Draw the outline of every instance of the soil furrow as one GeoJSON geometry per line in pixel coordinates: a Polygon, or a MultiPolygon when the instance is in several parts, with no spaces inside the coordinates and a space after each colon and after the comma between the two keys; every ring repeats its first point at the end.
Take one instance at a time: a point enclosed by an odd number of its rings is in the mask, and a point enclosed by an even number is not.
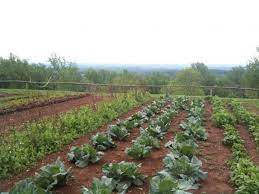
{"type": "Polygon", "coordinates": [[[230,180],[230,171],[228,167],[227,162],[231,157],[231,150],[223,145],[222,141],[224,137],[223,130],[213,126],[211,118],[212,114],[212,106],[206,102],[205,107],[205,120],[204,124],[205,128],[208,133],[208,138],[206,141],[198,143],[200,152],[199,159],[203,162],[202,169],[208,173],[208,178],[201,182],[201,187],[197,190],[191,191],[195,194],[205,193],[212,194],[217,194],[221,193],[228,194],[234,193],[234,189],[233,185],[229,182],[230,180]]]}
{"type": "Polygon", "coordinates": [[[241,124],[235,126],[238,131],[242,140],[244,140],[244,144],[247,151],[249,155],[251,160],[257,165],[259,165],[259,151],[257,151],[256,144],[254,138],[250,133],[247,128],[247,127],[241,124]]]}

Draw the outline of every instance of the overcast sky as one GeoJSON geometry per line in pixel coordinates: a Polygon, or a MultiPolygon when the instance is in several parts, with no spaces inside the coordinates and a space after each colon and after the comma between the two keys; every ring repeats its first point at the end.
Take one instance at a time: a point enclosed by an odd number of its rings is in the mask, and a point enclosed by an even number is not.
{"type": "Polygon", "coordinates": [[[0,56],[7,56],[11,52],[21,57],[37,62],[45,62],[52,52],[56,53],[78,63],[107,63],[130,64],[187,64],[199,61],[208,64],[246,64],[249,59],[256,55],[256,46],[259,46],[259,0],[0,0],[0,56]]]}

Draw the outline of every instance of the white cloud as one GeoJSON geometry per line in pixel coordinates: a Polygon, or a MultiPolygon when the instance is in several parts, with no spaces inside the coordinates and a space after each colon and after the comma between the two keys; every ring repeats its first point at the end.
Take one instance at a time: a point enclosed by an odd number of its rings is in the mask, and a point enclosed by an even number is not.
{"type": "Polygon", "coordinates": [[[29,0],[0,0],[0,56],[6,56],[9,52],[13,52],[21,57],[44,62],[54,52],[78,62],[93,63],[109,63],[152,64],[160,63],[170,64],[202,61],[208,64],[243,64],[256,54],[256,46],[259,46],[259,25],[258,14],[259,0],[253,0],[135,0],[29,0]]]}

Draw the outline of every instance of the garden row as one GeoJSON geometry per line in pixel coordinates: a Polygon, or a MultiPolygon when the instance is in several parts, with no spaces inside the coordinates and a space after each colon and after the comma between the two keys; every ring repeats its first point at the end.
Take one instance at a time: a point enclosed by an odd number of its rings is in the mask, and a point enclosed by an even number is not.
{"type": "Polygon", "coordinates": [[[62,114],[55,118],[51,118],[42,121],[25,124],[23,130],[17,131],[14,129],[12,134],[5,136],[1,136],[0,141],[0,178],[2,179],[15,173],[17,173],[31,165],[41,158],[50,153],[55,152],[63,148],[67,144],[71,143],[75,139],[91,131],[92,131],[116,118],[123,113],[127,112],[134,107],[144,103],[150,99],[150,95],[139,93],[131,93],[127,94],[119,95],[110,101],[105,101],[100,103],[96,106],[96,110],[94,110],[88,106],[83,107],[77,110],[62,114]]]}
{"type": "Polygon", "coordinates": [[[253,136],[257,145],[258,150],[259,148],[259,121],[254,114],[248,111],[242,106],[240,102],[232,100],[230,104],[233,110],[233,112],[238,122],[245,124],[248,127],[249,131],[253,136]]]}
{"type": "MultiPolygon", "coordinates": [[[[226,110],[223,103],[218,97],[212,99],[213,107],[213,120],[215,124],[219,127],[224,129],[224,138],[223,143],[226,145],[231,147],[232,153],[232,157],[228,163],[230,167],[231,171],[231,180],[233,184],[237,187],[236,193],[245,194],[258,193],[259,189],[259,167],[254,164],[249,157],[247,151],[244,146],[244,142],[241,138],[237,130],[235,129],[236,119],[240,119],[243,122],[245,122],[243,115],[244,111],[239,108],[237,104],[233,103],[232,104],[234,107],[234,111],[237,118],[236,118],[230,113],[226,110]]],[[[251,127],[253,124],[251,121],[251,127]]]]}
{"type": "Polygon", "coordinates": [[[152,179],[150,185],[150,194],[159,194],[170,193],[174,194],[178,193],[187,194],[191,194],[187,190],[195,189],[199,189],[199,181],[207,178],[207,173],[201,170],[202,162],[195,156],[198,151],[198,146],[196,142],[198,140],[207,140],[207,133],[202,125],[203,117],[203,107],[204,105],[202,101],[198,99],[199,100],[193,100],[189,106],[183,106],[188,112],[188,118],[179,125],[184,130],[175,134],[175,138],[164,145],[169,148],[170,151],[164,159],[163,161],[164,165],[164,169],[156,174],[152,179]]]}
{"type": "MultiPolygon", "coordinates": [[[[75,163],[75,165],[81,168],[85,167],[91,163],[97,163],[101,158],[104,152],[100,152],[116,146],[113,140],[124,140],[129,134],[131,130],[135,127],[140,127],[144,123],[150,120],[152,116],[160,112],[161,108],[165,105],[166,101],[162,100],[163,101],[156,101],[142,111],[135,114],[127,119],[123,121],[119,121],[114,125],[110,125],[105,133],[98,133],[92,136],[91,141],[92,145],[88,144],[83,145],[80,147],[72,147],[68,156],[68,160],[75,163]]],[[[38,193],[50,193],[54,186],[62,185],[66,183],[71,176],[70,169],[66,170],[63,163],[59,159],[52,164],[42,167],[38,173],[32,178],[23,180],[18,183],[11,189],[10,193],[25,193],[31,191],[38,193]]],[[[95,179],[93,184],[105,185],[109,179],[104,177],[101,181],[96,179],[95,179]]],[[[137,167],[134,163],[125,163],[126,167],[134,166],[137,167]]],[[[117,187],[115,186],[123,183],[116,183],[114,179],[113,184],[114,185],[113,190],[117,187]]],[[[125,190],[125,187],[119,186],[117,189],[125,190]]],[[[88,190],[84,187],[83,191],[85,194],[88,190]]],[[[128,173],[133,173],[130,168],[128,173]]],[[[107,186],[112,187],[109,183],[107,186]]],[[[97,192],[101,192],[99,188],[97,192]]],[[[147,137],[143,135],[142,138],[147,137]]],[[[159,118],[158,121],[162,122],[159,118]]],[[[141,138],[138,139],[141,141],[141,138]]]]}

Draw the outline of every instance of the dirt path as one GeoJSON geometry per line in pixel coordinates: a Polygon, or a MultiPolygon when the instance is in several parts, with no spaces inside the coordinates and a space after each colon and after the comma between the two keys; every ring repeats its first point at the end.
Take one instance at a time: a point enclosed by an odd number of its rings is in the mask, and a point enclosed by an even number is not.
{"type": "Polygon", "coordinates": [[[215,127],[212,124],[211,115],[212,117],[212,106],[206,102],[205,111],[205,128],[208,133],[208,139],[204,142],[199,142],[199,148],[200,152],[199,159],[203,162],[202,169],[208,173],[208,178],[204,181],[201,182],[201,187],[197,190],[191,191],[195,194],[199,194],[203,192],[210,194],[217,194],[221,193],[228,194],[234,193],[234,187],[229,183],[230,177],[230,172],[226,162],[230,159],[231,155],[231,151],[227,147],[222,144],[223,137],[223,130],[215,127]]]}
{"type": "Polygon", "coordinates": [[[251,160],[257,165],[259,165],[259,151],[257,151],[256,146],[256,144],[253,136],[251,136],[251,135],[247,128],[243,125],[239,124],[240,125],[236,125],[236,128],[239,132],[241,139],[243,139],[245,144],[245,147],[249,155],[251,160]]]}
{"type": "MultiPolygon", "coordinates": [[[[118,144],[118,147],[114,149],[106,151],[105,155],[99,164],[91,165],[83,169],[74,167],[76,166],[67,161],[67,154],[72,146],[86,144],[84,143],[89,143],[89,137],[97,132],[101,132],[106,130],[108,125],[106,125],[78,139],[71,144],[67,145],[62,151],[56,152],[48,155],[41,160],[37,162],[37,164],[27,170],[22,171],[21,173],[6,180],[0,181],[0,188],[5,191],[9,189],[17,182],[26,178],[34,175],[37,170],[41,167],[56,160],[59,156],[62,161],[64,161],[66,166],[68,167],[72,166],[73,170],[74,179],[70,181],[68,186],[63,187],[58,190],[57,193],[69,193],[71,194],[76,193],[80,193],[81,185],[88,185],[92,183],[92,177],[100,175],[101,171],[101,167],[104,163],[108,162],[112,162],[117,160],[125,155],[123,148],[130,144],[122,142],[122,144],[118,144]]],[[[143,108],[143,106],[135,108],[119,117],[118,119],[125,119],[132,115],[143,108]]],[[[127,142],[131,142],[131,139],[135,139],[138,135],[138,129],[134,129],[131,134],[127,142]]],[[[109,124],[117,122],[115,120],[109,124]]]]}
{"type": "Polygon", "coordinates": [[[45,105],[46,106],[39,106],[32,108],[15,112],[3,115],[0,115],[0,133],[6,133],[10,128],[15,126],[16,127],[20,126],[26,122],[29,122],[45,118],[59,114],[59,113],[68,111],[79,107],[88,104],[93,105],[102,100],[103,100],[103,97],[90,95],[88,94],[80,98],[72,99],[58,103],[45,105]]]}

